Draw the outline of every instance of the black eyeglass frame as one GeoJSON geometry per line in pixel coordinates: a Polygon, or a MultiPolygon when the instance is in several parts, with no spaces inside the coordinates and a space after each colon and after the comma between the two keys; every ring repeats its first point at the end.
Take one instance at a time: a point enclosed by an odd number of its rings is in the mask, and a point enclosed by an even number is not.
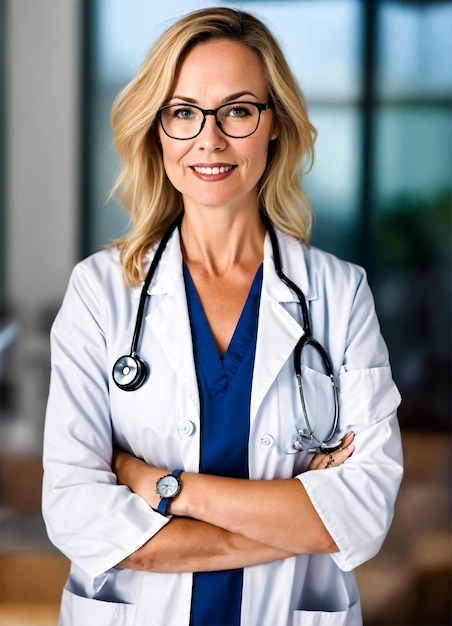
{"type": "Polygon", "coordinates": [[[185,106],[199,110],[203,115],[203,119],[199,131],[193,136],[181,138],[170,135],[165,128],[161,117],[162,112],[170,108],[184,107],[184,103],[166,105],[160,108],[157,113],[157,117],[164,132],[167,136],[173,139],[184,141],[193,139],[201,133],[205,125],[207,115],[214,115],[217,126],[223,134],[231,138],[238,139],[249,137],[255,133],[259,127],[261,116],[261,112],[273,108],[273,102],[262,103],[238,101],[224,104],[214,109],[204,109],[196,105],[190,104],[185,104],[185,106]],[[234,105],[250,105],[255,106],[258,110],[258,117],[256,127],[252,132],[245,135],[237,136],[227,133],[222,127],[221,122],[217,119],[217,114],[220,109],[227,107],[234,107],[234,105]]]}

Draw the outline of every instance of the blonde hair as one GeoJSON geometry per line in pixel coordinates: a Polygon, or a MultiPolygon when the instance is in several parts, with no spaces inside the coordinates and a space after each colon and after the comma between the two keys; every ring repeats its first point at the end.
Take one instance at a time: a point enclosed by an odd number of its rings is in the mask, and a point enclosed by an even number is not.
{"type": "Polygon", "coordinates": [[[302,175],[312,167],[316,131],[309,121],[303,96],[275,39],[266,26],[255,17],[245,12],[227,8],[208,8],[190,13],[178,21],[166,31],[150,51],[137,75],[118,96],[112,108],[111,121],[115,143],[123,165],[112,191],[119,191],[119,199],[128,211],[130,218],[130,232],[114,243],[119,248],[126,282],[135,287],[144,279],[145,256],[150,247],[158,241],[167,227],[183,209],[181,194],[173,187],[165,173],[161,149],[155,127],[157,112],[170,96],[178,69],[186,53],[197,44],[216,39],[230,39],[241,43],[256,53],[262,62],[278,131],[278,138],[270,143],[267,167],[260,182],[259,196],[260,208],[264,210],[278,228],[304,242],[309,240],[312,218],[311,208],[302,186],[302,175]]]}

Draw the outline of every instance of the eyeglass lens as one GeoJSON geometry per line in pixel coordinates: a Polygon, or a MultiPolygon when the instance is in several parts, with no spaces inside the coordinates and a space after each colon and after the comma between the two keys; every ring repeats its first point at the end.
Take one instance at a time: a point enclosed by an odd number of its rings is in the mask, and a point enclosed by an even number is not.
{"type": "MultiPolygon", "coordinates": [[[[237,138],[242,138],[254,133],[258,127],[260,116],[260,111],[258,106],[252,103],[241,103],[226,104],[217,109],[215,115],[217,125],[226,135],[237,138]]],[[[198,135],[202,129],[205,117],[203,110],[195,106],[178,104],[165,107],[160,111],[160,117],[163,129],[170,137],[178,139],[189,139],[198,135]]]]}

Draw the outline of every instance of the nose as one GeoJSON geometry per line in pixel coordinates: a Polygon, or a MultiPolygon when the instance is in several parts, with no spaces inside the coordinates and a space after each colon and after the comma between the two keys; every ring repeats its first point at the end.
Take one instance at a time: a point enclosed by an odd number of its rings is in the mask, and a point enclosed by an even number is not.
{"type": "Polygon", "coordinates": [[[202,130],[198,137],[200,148],[212,151],[218,151],[224,149],[227,143],[227,138],[218,126],[216,120],[215,114],[207,114],[205,118],[205,122],[202,130]]]}

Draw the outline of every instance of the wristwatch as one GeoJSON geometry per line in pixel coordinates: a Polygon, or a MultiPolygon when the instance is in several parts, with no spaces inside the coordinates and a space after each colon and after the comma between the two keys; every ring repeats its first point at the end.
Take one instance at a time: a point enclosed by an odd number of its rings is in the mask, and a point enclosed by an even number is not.
{"type": "Polygon", "coordinates": [[[156,492],[161,498],[157,508],[158,512],[166,516],[167,509],[172,498],[173,498],[181,491],[181,483],[179,477],[183,470],[179,469],[175,469],[172,473],[159,478],[156,483],[156,492]]]}

